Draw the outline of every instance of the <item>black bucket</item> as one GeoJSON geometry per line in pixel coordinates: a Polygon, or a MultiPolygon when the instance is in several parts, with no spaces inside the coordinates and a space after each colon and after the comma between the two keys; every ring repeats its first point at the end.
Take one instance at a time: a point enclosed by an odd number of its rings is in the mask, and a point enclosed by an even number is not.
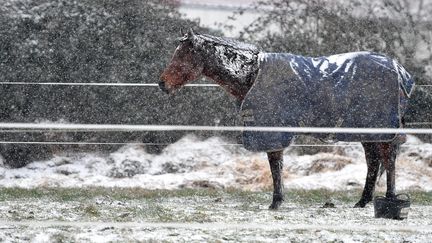
{"type": "Polygon", "coordinates": [[[407,218],[410,205],[410,199],[409,195],[405,194],[399,194],[394,197],[390,198],[379,196],[375,197],[374,202],[374,206],[375,218],[382,218],[395,219],[402,220],[407,218]]]}

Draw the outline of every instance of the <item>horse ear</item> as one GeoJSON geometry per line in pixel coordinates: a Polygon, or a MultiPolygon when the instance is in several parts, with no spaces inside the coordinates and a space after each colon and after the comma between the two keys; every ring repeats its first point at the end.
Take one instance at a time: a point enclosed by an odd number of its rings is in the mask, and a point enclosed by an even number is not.
{"type": "Polygon", "coordinates": [[[182,28],[180,28],[181,37],[175,39],[178,41],[183,42],[189,39],[189,34],[184,32],[184,29],[182,28]]]}

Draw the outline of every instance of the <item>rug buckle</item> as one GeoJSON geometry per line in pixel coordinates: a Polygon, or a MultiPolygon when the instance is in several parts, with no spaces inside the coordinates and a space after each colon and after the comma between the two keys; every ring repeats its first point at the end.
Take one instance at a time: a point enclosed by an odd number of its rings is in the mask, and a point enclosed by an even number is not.
{"type": "Polygon", "coordinates": [[[244,109],[246,110],[242,110],[241,115],[243,119],[244,122],[253,122],[255,121],[253,113],[253,110],[249,109],[244,109]]]}

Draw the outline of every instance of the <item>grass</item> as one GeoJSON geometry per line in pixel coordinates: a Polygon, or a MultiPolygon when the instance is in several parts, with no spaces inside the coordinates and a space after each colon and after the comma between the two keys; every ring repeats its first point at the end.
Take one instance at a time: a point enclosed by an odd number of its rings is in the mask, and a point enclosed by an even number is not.
{"type": "MultiPolygon", "coordinates": [[[[149,190],[138,188],[113,188],[89,187],[87,188],[36,188],[32,189],[16,188],[0,188],[0,201],[7,201],[25,199],[48,199],[60,202],[78,201],[83,202],[99,197],[108,197],[114,200],[124,201],[131,200],[143,200],[155,202],[169,198],[183,198],[185,197],[198,200],[205,197],[215,201],[223,199],[236,199],[244,202],[269,203],[271,196],[271,191],[264,191],[256,192],[233,189],[218,190],[212,189],[190,189],[168,190],[149,190]]],[[[347,191],[332,191],[323,189],[321,190],[285,190],[285,198],[287,202],[306,204],[320,203],[328,201],[334,201],[344,203],[355,203],[360,197],[361,191],[357,190],[347,191]]],[[[432,192],[416,191],[405,191],[399,193],[408,193],[415,204],[424,205],[429,205],[432,201],[432,192]]],[[[378,195],[384,194],[382,193],[375,193],[378,195]]]]}
{"type": "Polygon", "coordinates": [[[96,217],[100,216],[100,213],[98,209],[95,205],[91,204],[90,205],[86,205],[83,210],[87,215],[91,216],[96,217]]]}
{"type": "MultiPolygon", "coordinates": [[[[252,216],[258,214],[264,217],[269,216],[272,220],[283,222],[291,220],[285,213],[300,206],[309,210],[316,215],[328,216],[329,210],[320,208],[327,202],[333,202],[337,207],[354,205],[360,197],[361,191],[297,190],[285,190],[285,207],[288,211],[262,213],[271,202],[272,192],[268,191],[255,192],[233,189],[218,190],[212,189],[149,190],[137,188],[112,188],[90,187],[88,188],[37,188],[33,189],[13,188],[0,188],[0,204],[4,209],[0,214],[0,219],[24,220],[22,219],[43,220],[51,219],[64,221],[89,220],[126,222],[140,220],[151,222],[219,222],[227,218],[238,222],[249,221],[252,216]]],[[[431,205],[432,199],[432,192],[411,191],[407,192],[411,197],[413,205],[431,205]]]]}

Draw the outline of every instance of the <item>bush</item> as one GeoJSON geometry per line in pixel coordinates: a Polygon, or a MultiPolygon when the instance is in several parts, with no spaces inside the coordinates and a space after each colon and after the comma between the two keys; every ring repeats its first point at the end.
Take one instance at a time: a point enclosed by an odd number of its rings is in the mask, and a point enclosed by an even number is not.
{"type": "MultiPolygon", "coordinates": [[[[182,19],[177,9],[178,5],[177,1],[141,0],[85,0],[79,1],[57,0],[36,0],[16,1],[8,0],[3,2],[0,10],[0,80],[10,82],[70,82],[157,83],[176,46],[176,40],[180,35],[180,29],[192,27],[197,31],[209,31],[199,27],[198,23],[182,19]]],[[[212,125],[217,121],[228,123],[236,120],[235,107],[224,93],[209,89],[201,90],[184,89],[174,97],[168,97],[157,89],[144,87],[138,88],[65,86],[36,86],[0,85],[0,122],[48,122],[123,124],[185,124],[212,125]]],[[[26,133],[2,134],[2,140],[37,141],[50,139],[56,141],[127,142],[139,141],[146,142],[171,143],[182,136],[181,132],[171,133],[80,133],[58,134],[54,137],[41,134],[26,133]]],[[[27,156],[11,155],[19,150],[4,147],[1,152],[11,166],[21,166],[37,158],[26,151],[27,156]]],[[[32,150],[36,146],[22,145],[14,145],[24,150],[32,150]]],[[[47,153],[39,151],[41,155],[47,153]]]]}

